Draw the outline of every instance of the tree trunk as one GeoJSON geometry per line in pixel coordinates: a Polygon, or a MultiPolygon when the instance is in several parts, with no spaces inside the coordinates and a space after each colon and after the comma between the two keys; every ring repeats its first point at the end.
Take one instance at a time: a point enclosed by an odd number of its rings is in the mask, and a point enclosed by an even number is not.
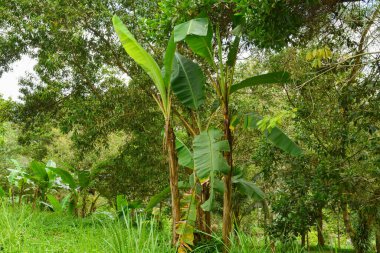
{"type": "Polygon", "coordinates": [[[176,231],[176,225],[180,220],[180,201],[178,183],[178,160],[175,145],[175,135],[173,129],[170,124],[170,121],[167,121],[166,124],[165,129],[166,143],[169,161],[169,165],[170,187],[171,192],[172,210],[172,245],[176,245],[178,238],[176,231]]]}
{"type": "Polygon", "coordinates": [[[306,233],[305,232],[301,234],[301,246],[304,248],[306,244],[306,233]]]}
{"type": "Polygon", "coordinates": [[[355,233],[352,227],[348,210],[347,204],[345,203],[343,203],[342,208],[343,219],[347,235],[348,235],[352,243],[354,243],[354,239],[355,233]]]}
{"type": "Polygon", "coordinates": [[[85,192],[82,197],[82,207],[81,216],[83,219],[86,215],[86,208],[87,210],[86,202],[87,196],[86,192],[85,192]]]}
{"type": "MultiPolygon", "coordinates": [[[[204,217],[204,222],[203,226],[204,230],[203,231],[207,234],[206,238],[210,239],[211,237],[211,233],[212,233],[211,228],[211,214],[210,212],[206,212],[202,210],[203,212],[204,217]]],[[[209,186],[208,184],[204,184],[202,187],[202,200],[205,201],[210,198],[209,193],[209,186]]]]}
{"type": "Polygon", "coordinates": [[[376,232],[376,252],[379,253],[380,253],[380,227],[379,227],[376,232]]]}
{"type": "Polygon", "coordinates": [[[228,174],[224,176],[224,191],[223,222],[223,227],[222,232],[223,236],[223,240],[225,247],[224,251],[227,252],[230,244],[230,237],[232,230],[232,216],[233,212],[232,207],[232,170],[233,166],[232,151],[233,138],[230,127],[230,122],[228,106],[228,101],[224,101],[224,136],[226,140],[227,140],[229,144],[230,150],[229,152],[225,152],[225,157],[230,168],[230,170],[228,174]]]}
{"type": "Polygon", "coordinates": [[[317,219],[317,223],[318,241],[318,246],[322,246],[321,247],[325,246],[325,242],[323,234],[323,211],[321,207],[318,211],[317,219]]]}
{"type": "Polygon", "coordinates": [[[21,206],[22,202],[22,198],[24,193],[24,184],[22,184],[21,187],[19,197],[19,204],[18,202],[19,206],[21,206]]]}

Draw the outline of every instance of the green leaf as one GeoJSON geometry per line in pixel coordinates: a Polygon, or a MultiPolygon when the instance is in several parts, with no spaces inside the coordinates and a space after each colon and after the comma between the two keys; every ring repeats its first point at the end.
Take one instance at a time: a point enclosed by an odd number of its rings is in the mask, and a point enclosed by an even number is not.
{"type": "Polygon", "coordinates": [[[73,191],[78,186],[73,177],[69,172],[63,169],[59,168],[48,168],[51,170],[59,176],[60,176],[63,182],[69,185],[69,186],[73,191]]]}
{"type": "Polygon", "coordinates": [[[30,163],[30,167],[33,172],[35,178],[41,181],[48,181],[49,179],[46,169],[45,164],[42,163],[37,161],[33,161],[30,163]]]}
{"type": "Polygon", "coordinates": [[[128,202],[125,195],[117,195],[116,199],[116,203],[117,211],[121,211],[126,207],[128,206],[128,202]]]}
{"type": "Polygon", "coordinates": [[[192,154],[188,147],[177,137],[176,140],[176,147],[178,159],[178,163],[182,166],[192,169],[194,169],[194,163],[192,154]]]}
{"type": "Polygon", "coordinates": [[[175,94],[182,104],[189,108],[196,110],[199,106],[203,104],[205,99],[204,90],[205,77],[199,65],[177,53],[175,54],[176,62],[178,66],[178,73],[172,80],[172,89],[175,94]]]}
{"type": "Polygon", "coordinates": [[[212,45],[212,39],[213,35],[212,28],[210,25],[208,28],[207,34],[206,36],[188,35],[185,40],[185,41],[192,51],[203,58],[212,66],[214,65],[214,59],[212,45]]]}
{"type": "Polygon", "coordinates": [[[244,80],[238,83],[231,86],[230,89],[230,94],[231,94],[236,91],[243,88],[255,86],[263,84],[285,83],[290,81],[290,74],[287,72],[271,72],[273,73],[269,73],[252,77],[244,80]]]}
{"type": "Polygon", "coordinates": [[[160,69],[158,65],[151,55],[147,53],[143,47],[138,43],[132,34],[122,22],[119,17],[115,15],[112,20],[113,22],[114,28],[125,50],[132,59],[139,65],[140,65],[153,81],[160,93],[164,105],[166,106],[168,105],[166,88],[162,76],[160,69]]]}
{"type": "Polygon", "coordinates": [[[4,197],[5,196],[5,192],[1,186],[0,187],[0,198],[4,197]]]}
{"type": "Polygon", "coordinates": [[[164,71],[163,78],[165,86],[168,87],[170,83],[170,80],[172,73],[174,58],[176,47],[176,43],[174,42],[174,38],[173,34],[172,34],[169,40],[167,48],[165,52],[164,61],[164,71]]]}
{"type": "Polygon", "coordinates": [[[165,189],[151,197],[145,209],[145,212],[150,213],[152,212],[153,208],[159,204],[161,202],[170,197],[170,187],[166,187],[165,189]]]}
{"type": "Polygon", "coordinates": [[[214,194],[215,174],[219,172],[226,174],[230,169],[226,161],[223,156],[222,152],[229,151],[229,145],[227,140],[220,140],[223,135],[222,131],[215,129],[210,129],[206,132],[203,132],[194,138],[193,146],[194,154],[194,160],[195,170],[198,177],[201,183],[209,181],[210,183],[210,197],[201,207],[206,211],[211,211],[213,206],[214,194]]]}
{"type": "Polygon", "coordinates": [[[70,202],[71,196],[71,194],[67,194],[61,201],[61,206],[63,211],[65,211],[68,207],[70,202]]]}
{"type": "MultiPolygon", "coordinates": [[[[279,128],[278,127],[274,127],[270,132],[267,130],[264,131],[265,136],[276,146],[286,152],[294,156],[298,156],[302,154],[302,150],[279,128]]],[[[263,118],[259,116],[254,114],[250,114],[245,116],[244,123],[244,127],[246,128],[250,127],[251,128],[258,129],[258,125],[256,124],[263,118]]]]}
{"type": "Polygon", "coordinates": [[[255,183],[248,181],[241,177],[233,177],[232,180],[233,184],[236,185],[237,189],[242,193],[251,198],[258,199],[256,200],[261,200],[265,198],[265,194],[262,191],[255,183]]]}
{"type": "Polygon", "coordinates": [[[207,36],[208,26],[208,19],[206,18],[196,18],[184,23],[175,26],[174,29],[174,42],[178,42],[183,40],[189,35],[207,36]]]}
{"type": "Polygon", "coordinates": [[[56,197],[50,194],[48,194],[47,197],[49,201],[49,202],[52,207],[54,211],[54,212],[61,213],[63,212],[61,204],[56,197]]]}
{"type": "MultiPolygon", "coordinates": [[[[145,208],[145,212],[150,213],[155,206],[166,199],[168,199],[170,196],[170,187],[167,187],[162,190],[162,191],[151,197],[151,198],[145,208]]],[[[182,181],[179,181],[178,184],[178,188],[181,189],[186,189],[190,186],[182,181]]]]}

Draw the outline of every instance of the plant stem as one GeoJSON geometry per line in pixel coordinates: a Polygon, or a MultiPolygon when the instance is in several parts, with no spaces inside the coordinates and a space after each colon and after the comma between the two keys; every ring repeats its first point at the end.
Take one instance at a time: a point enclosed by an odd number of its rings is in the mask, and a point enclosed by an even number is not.
{"type": "Polygon", "coordinates": [[[180,202],[178,184],[178,160],[175,145],[175,135],[172,127],[170,124],[170,120],[166,120],[165,129],[166,143],[169,161],[169,165],[170,187],[171,192],[172,210],[172,245],[176,245],[178,238],[176,231],[176,225],[180,219],[180,202]]]}

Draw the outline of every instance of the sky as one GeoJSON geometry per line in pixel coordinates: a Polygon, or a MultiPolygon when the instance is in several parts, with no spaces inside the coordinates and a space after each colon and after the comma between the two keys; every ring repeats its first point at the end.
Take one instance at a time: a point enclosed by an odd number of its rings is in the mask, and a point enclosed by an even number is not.
{"type": "Polygon", "coordinates": [[[27,56],[23,56],[20,60],[12,64],[12,70],[3,74],[0,79],[0,93],[2,97],[6,99],[11,98],[16,101],[18,101],[19,91],[18,80],[24,76],[25,76],[27,72],[33,72],[33,67],[35,66],[36,62],[36,61],[27,56]]]}

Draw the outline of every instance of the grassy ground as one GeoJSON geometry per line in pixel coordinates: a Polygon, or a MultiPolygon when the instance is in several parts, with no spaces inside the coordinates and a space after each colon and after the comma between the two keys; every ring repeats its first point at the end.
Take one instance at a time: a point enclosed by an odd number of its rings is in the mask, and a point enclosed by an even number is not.
{"type": "MultiPolygon", "coordinates": [[[[137,219],[132,223],[125,220],[114,221],[105,214],[98,214],[88,218],[82,219],[59,215],[51,212],[32,211],[30,207],[13,208],[0,203],[0,253],[38,253],[42,252],[69,253],[89,253],[97,252],[101,253],[108,252],[110,253],[115,252],[120,253],[129,252],[133,253],[137,252],[141,253],[150,252],[164,253],[175,252],[170,246],[170,240],[169,227],[159,228],[152,222],[141,219],[137,219]]],[[[231,253],[250,253],[254,252],[263,253],[270,252],[270,249],[263,246],[265,242],[244,234],[239,234],[238,238],[232,246],[231,253]]],[[[194,252],[220,252],[221,244],[220,239],[215,237],[211,243],[199,246],[194,252]]],[[[332,248],[318,249],[314,247],[310,252],[343,252],[347,253],[353,251],[337,251],[332,248]]],[[[292,247],[285,249],[281,252],[297,253],[303,251],[297,244],[292,247]]],[[[281,251],[281,245],[276,248],[281,251]]]]}
{"type": "Polygon", "coordinates": [[[171,236],[163,231],[159,233],[155,233],[156,230],[151,222],[139,220],[133,226],[123,221],[115,222],[106,217],[106,215],[98,215],[90,218],[82,219],[78,219],[68,216],[59,216],[51,212],[34,212],[29,208],[19,208],[15,209],[1,205],[0,210],[0,252],[13,253],[17,253],[26,252],[30,253],[49,252],[53,253],[76,252],[80,253],[105,252],[170,252],[169,244],[171,236]]]}

